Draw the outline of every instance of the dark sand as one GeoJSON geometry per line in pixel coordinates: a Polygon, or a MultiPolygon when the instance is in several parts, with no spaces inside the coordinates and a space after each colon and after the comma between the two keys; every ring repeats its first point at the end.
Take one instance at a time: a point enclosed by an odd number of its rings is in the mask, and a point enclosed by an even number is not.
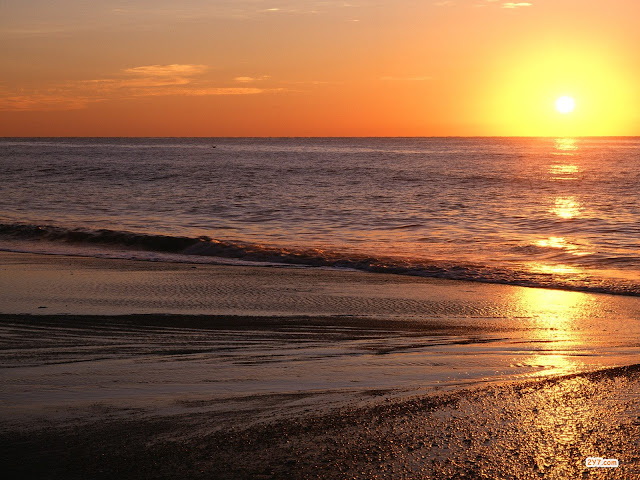
{"type": "MultiPolygon", "coordinates": [[[[208,413],[191,413],[144,418],[130,411],[130,418],[111,418],[111,411],[95,406],[94,419],[70,424],[57,424],[44,421],[17,429],[3,429],[0,437],[3,471],[11,478],[437,478],[544,478],[559,479],[582,478],[640,478],[640,408],[638,401],[640,370],[637,366],[586,374],[396,400],[385,399],[385,392],[370,391],[370,406],[345,406],[320,415],[312,412],[283,419],[280,414],[254,422],[252,409],[240,409],[230,418],[208,413]],[[610,470],[586,469],[583,461],[591,455],[619,459],[620,467],[610,470]]],[[[260,397],[262,405],[291,401],[288,395],[260,397]]]]}
{"type": "Polygon", "coordinates": [[[640,478],[640,434],[639,299],[323,270],[178,265],[9,254],[0,254],[0,373],[2,381],[0,419],[0,460],[5,478],[549,478],[640,478]],[[618,458],[620,466],[614,469],[587,469],[586,457],[618,458]]]}

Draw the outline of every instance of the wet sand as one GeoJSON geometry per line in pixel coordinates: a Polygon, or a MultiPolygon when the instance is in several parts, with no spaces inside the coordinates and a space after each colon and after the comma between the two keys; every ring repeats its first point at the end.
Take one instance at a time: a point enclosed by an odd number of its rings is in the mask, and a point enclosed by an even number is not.
{"type": "Polygon", "coordinates": [[[281,411],[265,416],[264,407],[293,403],[296,397],[272,395],[247,399],[248,407],[238,405],[236,412],[220,415],[199,411],[204,404],[187,404],[195,411],[188,413],[147,417],[131,410],[126,418],[96,404],[91,420],[62,423],[44,421],[12,429],[3,428],[0,437],[3,469],[10,478],[384,478],[547,478],[556,479],[579,478],[640,478],[640,369],[636,366],[579,375],[398,399],[386,398],[385,392],[370,391],[370,405],[348,404],[325,413],[308,410],[283,416],[281,411]],[[615,469],[588,469],[583,465],[587,457],[617,458],[621,465],[615,469]],[[257,401],[263,408],[254,409],[251,403],[257,401]]]}
{"type": "Polygon", "coordinates": [[[137,262],[0,253],[0,373],[3,383],[0,438],[3,470],[15,478],[640,478],[640,367],[636,366],[640,345],[640,299],[341,271],[137,262]],[[617,469],[588,469],[583,465],[587,456],[619,459],[617,469]]]}

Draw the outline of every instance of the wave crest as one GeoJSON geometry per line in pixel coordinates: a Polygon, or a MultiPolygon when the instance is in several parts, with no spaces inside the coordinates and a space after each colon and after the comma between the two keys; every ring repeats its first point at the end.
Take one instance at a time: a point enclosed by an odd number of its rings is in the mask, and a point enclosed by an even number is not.
{"type": "Polygon", "coordinates": [[[636,296],[640,296],[640,284],[593,278],[586,274],[567,275],[521,271],[478,264],[417,260],[316,249],[306,249],[286,248],[235,241],[214,239],[206,236],[193,237],[140,233],[103,229],[98,230],[78,229],[68,229],[56,226],[21,224],[0,224],[0,237],[22,241],[27,251],[30,242],[61,242],[78,245],[90,245],[183,255],[184,261],[188,262],[190,257],[214,257],[272,264],[274,263],[299,266],[343,268],[375,273],[384,273],[503,284],[636,296]]]}

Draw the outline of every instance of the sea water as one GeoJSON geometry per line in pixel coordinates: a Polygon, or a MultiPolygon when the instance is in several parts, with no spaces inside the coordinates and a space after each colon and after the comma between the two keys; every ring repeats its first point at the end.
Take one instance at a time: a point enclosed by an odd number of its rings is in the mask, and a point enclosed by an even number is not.
{"type": "Polygon", "coordinates": [[[243,262],[337,268],[640,296],[640,137],[618,138],[76,138],[0,138],[0,249],[5,250],[192,262],[243,262]]]}

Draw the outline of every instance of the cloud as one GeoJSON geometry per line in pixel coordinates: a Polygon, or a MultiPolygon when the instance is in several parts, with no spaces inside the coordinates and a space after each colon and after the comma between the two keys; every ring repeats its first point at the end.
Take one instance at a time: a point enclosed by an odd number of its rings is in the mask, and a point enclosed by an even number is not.
{"type": "Polygon", "coordinates": [[[128,74],[147,76],[160,77],[174,76],[178,75],[183,76],[190,76],[200,74],[205,72],[209,69],[206,65],[186,64],[171,64],[169,65],[154,65],[142,66],[125,69],[124,72],[128,74]]]}
{"type": "MultiPolygon", "coordinates": [[[[252,95],[264,93],[265,89],[246,87],[207,87],[203,88],[199,88],[183,89],[179,90],[170,88],[164,89],[159,89],[143,92],[136,96],[173,96],[177,95],[182,96],[208,96],[231,95],[252,95]]],[[[277,91],[283,89],[272,89],[268,91],[277,91]]]]}
{"type": "Polygon", "coordinates": [[[89,103],[101,101],[103,100],[94,98],[51,92],[49,93],[40,93],[10,94],[0,95],[0,111],[63,111],[84,109],[89,103]]]}
{"type": "Polygon", "coordinates": [[[374,0],[361,0],[350,2],[342,0],[217,0],[156,0],[104,1],[70,0],[48,1],[24,0],[0,2],[0,38],[61,38],[94,35],[98,32],[120,35],[143,31],[170,32],[177,28],[188,28],[191,23],[241,21],[261,19],[267,21],[278,18],[306,16],[319,16],[357,18],[356,13],[374,4],[374,0]]]}
{"type": "Polygon", "coordinates": [[[477,3],[472,6],[477,7],[487,7],[491,5],[500,6],[500,8],[509,9],[515,9],[525,7],[529,7],[534,4],[527,2],[515,2],[497,3],[503,0],[484,0],[484,3],[477,3]]]}
{"type": "Polygon", "coordinates": [[[454,6],[455,4],[455,2],[451,0],[442,0],[444,1],[439,1],[434,3],[435,6],[442,7],[447,7],[454,6]]]}
{"type": "MultiPolygon", "coordinates": [[[[5,89],[0,90],[0,111],[54,111],[83,109],[94,103],[106,101],[110,99],[121,99],[143,97],[174,96],[188,96],[252,95],[285,90],[281,88],[234,87],[214,85],[210,80],[202,77],[208,70],[207,65],[183,64],[172,64],[168,65],[147,65],[123,69],[109,78],[104,78],[60,83],[43,88],[29,90],[23,89],[12,91],[5,89]]],[[[248,83],[269,78],[268,76],[256,77],[236,77],[235,82],[248,83]]]]}
{"type": "Polygon", "coordinates": [[[136,19],[140,18],[158,22],[169,20],[173,22],[177,21],[188,21],[208,19],[225,19],[242,20],[255,18],[286,15],[308,15],[325,14],[370,4],[370,0],[351,3],[340,0],[307,0],[303,2],[299,0],[280,0],[276,1],[258,0],[217,0],[213,2],[205,0],[183,0],[179,2],[172,0],[147,0],[138,4],[134,7],[111,9],[113,15],[127,15],[136,19]]]}
{"type": "Polygon", "coordinates": [[[406,77],[388,76],[387,76],[380,77],[380,80],[385,81],[427,81],[432,80],[432,76],[422,76],[406,77]]]}
{"type": "Polygon", "coordinates": [[[263,75],[258,77],[242,76],[235,77],[235,81],[239,83],[252,83],[262,81],[271,78],[269,75],[263,75]]]}
{"type": "Polygon", "coordinates": [[[514,3],[508,2],[510,3],[503,3],[501,8],[512,9],[531,6],[533,4],[524,2],[518,3],[514,3]]]}
{"type": "Polygon", "coordinates": [[[149,65],[124,69],[119,73],[110,78],[96,79],[65,83],[66,88],[84,89],[96,93],[107,93],[125,89],[151,89],[158,87],[176,86],[193,84],[197,76],[206,72],[209,68],[204,65],[180,64],[171,64],[169,65],[149,65]]]}

